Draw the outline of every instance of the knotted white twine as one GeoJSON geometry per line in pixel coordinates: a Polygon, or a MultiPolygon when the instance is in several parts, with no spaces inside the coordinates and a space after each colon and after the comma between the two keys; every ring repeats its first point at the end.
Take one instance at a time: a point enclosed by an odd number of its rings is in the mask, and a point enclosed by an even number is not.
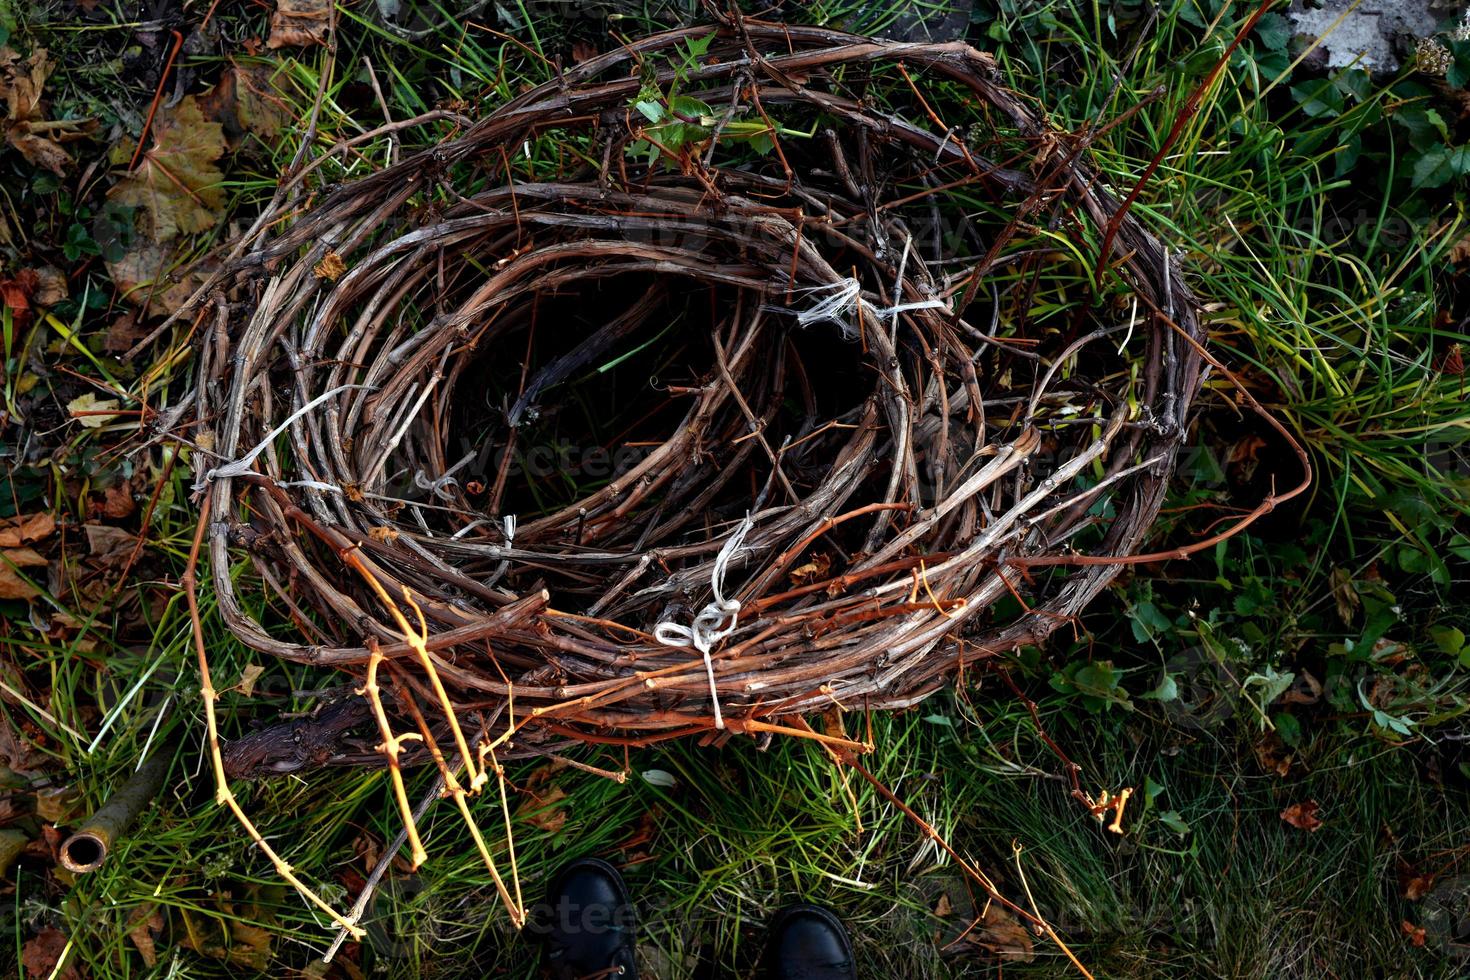
{"type": "MultiPolygon", "coordinates": [[[[328,399],[345,390],[373,388],[369,385],[344,384],[324,392],[291,414],[245,455],[223,465],[209,469],[193,487],[195,491],[203,491],[211,481],[220,478],[242,476],[251,474],[254,461],[271,443],[295,421],[309,412],[328,399]]],[[[297,485],[308,486],[318,489],[329,489],[339,493],[341,489],[334,485],[321,483],[317,481],[300,481],[297,485]]]]}
{"type": "Polygon", "coordinates": [[[477,453],[471,452],[447,470],[440,476],[432,480],[427,477],[422,470],[416,470],[413,477],[413,482],[416,488],[429,491],[433,497],[444,500],[450,500],[452,495],[449,491],[449,487],[458,486],[459,480],[453,475],[476,457],[477,453]]]}
{"type": "Polygon", "coordinates": [[[716,558],[711,576],[712,600],[701,609],[688,627],[668,621],[658,623],[653,633],[660,643],[675,647],[692,647],[700,652],[706,667],[716,729],[725,729],[717,693],[711,654],[712,649],[736,630],[741,602],[724,596],[724,576],[729,563],[742,545],[746,536],[754,526],[754,520],[749,511],[742,523],[721,548],[716,558]]]}
{"type": "Polygon", "coordinates": [[[804,328],[816,323],[833,322],[840,326],[845,337],[850,339],[856,336],[856,331],[850,322],[850,316],[860,309],[879,323],[885,323],[901,312],[923,309],[948,309],[947,304],[937,299],[899,304],[886,307],[877,307],[861,296],[861,286],[857,278],[847,277],[830,283],[805,288],[803,292],[817,292],[826,291],[831,293],[797,315],[797,323],[804,328]]]}

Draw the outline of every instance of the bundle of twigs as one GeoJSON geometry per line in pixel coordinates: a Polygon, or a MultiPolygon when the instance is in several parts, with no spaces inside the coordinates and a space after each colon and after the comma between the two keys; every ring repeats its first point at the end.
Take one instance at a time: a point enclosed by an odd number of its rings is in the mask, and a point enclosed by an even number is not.
{"type": "Polygon", "coordinates": [[[963,45],[890,44],[829,31],[749,22],[652,36],[575,66],[424,153],[323,195],[231,267],[250,302],[218,305],[200,357],[199,415],[212,435],[212,457],[195,457],[212,520],[205,542],[218,603],[231,630],[250,647],[293,662],[336,667],[359,681],[381,731],[365,743],[328,746],[317,761],[449,760],[483,783],[488,749],[544,753],[569,740],[638,744],[695,733],[811,732],[798,718],[815,710],[903,708],[931,695],[965,664],[1041,640],[1078,613],[1133,555],[1156,517],[1201,373],[1201,335],[1192,298],[1163,247],[1104,189],[1084,145],[999,82],[991,58],[963,45]]]}

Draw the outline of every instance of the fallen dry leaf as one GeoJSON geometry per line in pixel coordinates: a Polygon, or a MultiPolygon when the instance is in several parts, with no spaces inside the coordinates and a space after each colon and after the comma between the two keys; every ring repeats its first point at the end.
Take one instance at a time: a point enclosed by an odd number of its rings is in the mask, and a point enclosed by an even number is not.
{"type": "Polygon", "coordinates": [[[1334,569],[1331,574],[1331,590],[1339,617],[1344,623],[1350,625],[1361,605],[1361,599],[1353,583],[1352,574],[1348,569],[1340,567],[1334,569]]]}
{"type": "Polygon", "coordinates": [[[132,551],[136,540],[135,535],[125,529],[109,525],[87,524],[82,526],[87,538],[89,555],[106,557],[124,551],[132,551]]]}
{"type": "Polygon", "coordinates": [[[977,920],[964,936],[945,949],[950,955],[973,954],[984,951],[1004,961],[1020,963],[1030,963],[1035,959],[1032,938],[1025,925],[1007,910],[996,903],[989,902],[977,920]]]}
{"type": "MultiPolygon", "coordinates": [[[[229,924],[230,943],[226,944],[218,930],[209,925],[187,928],[185,937],[180,941],[179,945],[215,959],[252,970],[257,974],[265,972],[271,958],[271,937],[268,931],[233,919],[229,924]]],[[[190,923],[192,917],[184,914],[186,926],[190,923]]]]}
{"type": "Polygon", "coordinates": [[[1449,255],[1453,264],[1458,265],[1462,264],[1470,260],[1470,236],[1466,236],[1457,240],[1450,248],[1449,255]]]}
{"type": "Polygon", "coordinates": [[[1322,689],[1322,683],[1315,676],[1305,669],[1298,669],[1291,685],[1278,699],[1279,704],[1315,704],[1321,699],[1322,689]]]}
{"type": "Polygon", "coordinates": [[[91,511],[95,514],[113,520],[121,520],[131,515],[136,508],[131,485],[125,480],[103,490],[100,506],[94,503],[91,511]]]}
{"type": "Polygon", "coordinates": [[[1323,822],[1317,815],[1321,805],[1316,801],[1310,799],[1304,802],[1291,804],[1282,811],[1280,815],[1281,819],[1296,828],[1310,832],[1315,832],[1322,826],[1323,822]]]}
{"type": "Polygon", "coordinates": [[[150,903],[146,903],[137,907],[128,920],[128,936],[148,967],[153,967],[157,961],[155,934],[161,932],[164,926],[163,918],[156,906],[150,903]]]}
{"type": "Polygon", "coordinates": [[[37,816],[48,823],[59,826],[67,824],[83,812],[84,801],[82,793],[78,787],[69,785],[49,786],[37,791],[35,795],[35,811],[37,816]]]}
{"type": "Polygon", "coordinates": [[[825,578],[830,570],[831,562],[830,556],[824,553],[818,553],[805,563],[792,570],[789,574],[790,579],[793,584],[798,586],[825,578]]]}
{"type": "Polygon", "coordinates": [[[295,119],[287,95],[288,77],[278,64],[236,64],[224,72],[215,87],[199,97],[198,103],[205,117],[220,122],[226,135],[233,140],[245,134],[255,134],[268,144],[295,119]]]}
{"type": "Polygon", "coordinates": [[[1422,927],[1416,927],[1406,919],[1401,922],[1401,928],[1403,932],[1409,939],[1412,945],[1416,947],[1424,947],[1426,940],[1426,929],[1422,927]]]}
{"type": "MultiPolygon", "coordinates": [[[[119,259],[106,262],[111,278],[131,304],[146,307],[146,312],[160,316],[166,316],[176,311],[206,282],[218,263],[211,255],[195,262],[183,262],[173,248],[140,240],[119,259]]],[[[124,324],[120,329],[139,339],[147,333],[124,324]]],[[[112,330],[109,329],[108,343],[112,343],[112,330]]]]}
{"type": "Polygon", "coordinates": [[[0,47],[0,94],[8,103],[9,109],[5,123],[7,141],[33,165],[49,170],[60,177],[73,162],[71,156],[60,144],[82,138],[95,128],[95,120],[67,120],[45,121],[41,104],[42,87],[52,68],[46,49],[37,47],[26,60],[21,60],[18,54],[8,47],[0,47]]]}
{"type": "Polygon", "coordinates": [[[54,974],[55,980],[80,980],[81,976],[73,962],[68,962],[58,973],[57,966],[67,948],[67,936],[55,927],[46,927],[24,944],[21,955],[21,964],[24,976],[28,978],[51,978],[54,974]]]}
{"type": "Polygon", "coordinates": [[[235,688],[242,696],[248,698],[252,696],[255,684],[265,669],[262,665],[249,664],[242,671],[240,679],[235,688]]]}
{"type": "Polygon", "coordinates": [[[532,798],[523,809],[528,811],[527,820],[531,825],[552,834],[558,833],[566,824],[568,817],[565,809],[555,806],[567,797],[567,792],[557,785],[538,798],[532,798]]]}
{"type": "MultiPolygon", "coordinates": [[[[18,569],[35,568],[46,566],[47,562],[45,558],[30,548],[7,548],[0,552],[4,560],[0,562],[0,599],[15,599],[28,600],[37,596],[40,592],[21,578],[18,569]]],[[[31,575],[32,580],[38,576],[31,575]]]]}
{"type": "Polygon", "coordinates": [[[1431,891],[1435,883],[1435,874],[1414,874],[1410,872],[1400,875],[1401,896],[1409,901],[1417,901],[1421,899],[1431,891]]]}
{"type": "Polygon", "coordinates": [[[307,46],[324,44],[331,22],[332,0],[277,0],[277,8],[272,17],[267,47],[274,49],[286,46],[307,46]]]}
{"type": "Polygon", "coordinates": [[[147,215],[145,230],[154,241],[165,241],[176,236],[208,230],[220,220],[225,203],[223,176],[216,163],[226,148],[221,124],[206,120],[194,96],[187,96],[166,113],[160,112],[151,130],[152,146],[140,157],[136,169],[122,178],[108,194],[114,202],[143,209],[147,215]]]}
{"type": "Polygon", "coordinates": [[[1275,732],[1267,732],[1257,740],[1253,747],[1256,758],[1263,770],[1274,773],[1283,778],[1289,774],[1294,757],[1292,752],[1275,732]]]}
{"type": "Polygon", "coordinates": [[[32,270],[36,278],[36,287],[32,300],[39,308],[49,308],[66,299],[70,295],[66,277],[61,271],[51,266],[43,266],[32,270]]]}
{"type": "Polygon", "coordinates": [[[103,348],[107,353],[118,354],[125,352],[147,335],[148,330],[141,328],[139,311],[130,310],[116,317],[109,326],[103,341],[103,348]]]}
{"type": "Polygon", "coordinates": [[[21,326],[28,324],[34,314],[32,301],[40,286],[39,278],[34,270],[24,269],[11,278],[0,280],[0,303],[10,310],[14,321],[21,326]]]}
{"type": "Polygon", "coordinates": [[[599,53],[596,46],[585,40],[575,41],[572,47],[572,57],[575,64],[580,64],[597,56],[599,53]]]}
{"type": "Polygon", "coordinates": [[[47,537],[54,531],[56,524],[53,514],[47,512],[39,512],[32,514],[0,519],[0,548],[13,548],[38,541],[47,537]]]}
{"type": "Polygon", "coordinates": [[[117,419],[116,411],[121,407],[120,400],[113,398],[99,398],[95,392],[90,391],[71,400],[67,406],[69,414],[84,428],[93,429],[102,427],[117,419]]]}

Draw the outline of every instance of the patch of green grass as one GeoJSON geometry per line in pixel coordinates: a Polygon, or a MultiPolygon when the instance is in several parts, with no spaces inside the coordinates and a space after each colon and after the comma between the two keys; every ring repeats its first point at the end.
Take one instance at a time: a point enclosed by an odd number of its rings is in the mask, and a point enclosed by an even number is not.
{"type": "MultiPolygon", "coordinates": [[[[1463,186],[1410,194],[1401,119],[1434,99],[1345,72],[1325,80],[1287,70],[1294,53],[1252,40],[1222,73],[1134,206],[1184,257],[1224,361],[1308,448],[1319,476],[1308,503],[1195,559],[1128,576],[1048,652],[1020,651],[1011,667],[1092,794],[1135,788],[1118,836],[1072,799],[1063,770],[1007,687],[992,678],[906,714],[873,718],[872,772],[1023,905],[1018,859],[1038,909],[1096,976],[1458,976],[1466,967],[1438,915],[1462,899],[1467,791],[1465,666],[1431,639],[1443,626],[1467,631],[1464,445],[1470,418],[1459,377],[1442,369],[1450,347],[1470,341],[1452,248],[1463,236],[1463,186]],[[1256,705],[1246,698],[1285,674],[1323,683],[1315,701],[1256,705]],[[1311,799],[1321,804],[1319,831],[1297,830],[1280,813],[1311,799]],[[1327,114],[1305,96],[1327,84],[1341,97],[1327,114]],[[1284,777],[1257,758],[1265,749],[1294,758],[1284,777]],[[1359,162],[1342,171],[1339,148],[1357,140],[1359,162]]],[[[808,743],[778,742],[763,752],[742,739],[719,750],[684,744],[633,753],[626,786],[572,769],[510,766],[517,810],[517,857],[529,901],[566,857],[597,853],[625,863],[644,918],[643,948],[658,977],[750,968],[771,911],[797,897],[830,903],[852,926],[865,976],[1069,975],[1071,968],[1045,937],[1028,937],[1034,961],[996,957],[1025,947],[994,922],[960,937],[975,911],[974,888],[911,821],[808,743]]],[[[110,595],[90,609],[52,608],[84,625],[63,642],[18,623],[2,636],[7,658],[46,683],[44,704],[2,706],[56,761],[84,811],[98,805],[148,750],[176,756],[165,794],[101,870],[71,882],[22,861],[5,913],[8,956],[43,924],[63,924],[73,958],[95,977],[279,975],[320,955],[332,933],[281,881],[214,799],[186,614],[175,583],[193,531],[185,467],[164,478],[158,450],[140,460],[163,484],[144,569],[166,598],[148,607],[149,643],[119,640],[110,595]],[[151,968],[130,935],[155,912],[163,923],[151,968]]],[[[335,62],[316,49],[243,60],[271,65],[298,120],[324,92],[314,149],[447,103],[473,115],[548,77],[578,38],[609,44],[688,13],[678,5],[607,4],[577,10],[513,2],[492,31],[431,5],[411,38],[382,24],[373,5],[346,6],[335,62]]],[[[1045,103],[1059,129],[1077,133],[1128,117],[1090,142],[1115,187],[1132,187],[1247,12],[1199,0],[1165,2],[1152,22],[1138,3],[978,3],[976,32],[1010,84],[1045,103]]],[[[393,870],[370,911],[368,940],[346,956],[375,976],[534,975],[534,952],[514,934],[461,824],[443,804],[422,825],[431,860],[416,876],[393,870]]],[[[308,882],[345,908],[397,819],[383,773],[335,771],[236,788],[264,833],[308,882]]],[[[1218,374],[1200,405],[1198,465],[1183,469],[1159,538],[1180,543],[1298,478],[1281,446],[1245,444],[1256,431],[1218,374]]],[[[113,24],[82,29],[57,21],[16,31],[61,53],[54,98],[78,113],[102,114],[134,133],[153,90],[122,70],[132,24],[118,7],[113,24]],[[102,42],[117,60],[83,56],[102,42]]],[[[310,710],[308,692],[339,679],[271,662],[252,696],[225,694],[226,737],[283,711],[310,710]]],[[[227,173],[233,208],[244,215],[271,195],[305,135],[299,124],[227,173]]],[[[829,2],[808,6],[811,21],[878,31],[931,5],[829,2]]],[[[23,351],[60,359],[70,340],[38,321],[24,337],[5,321],[6,399],[29,371],[23,351]]],[[[204,589],[205,636],[218,685],[233,685],[257,659],[229,636],[204,589]]],[[[81,516],[56,463],[15,479],[17,496],[81,516]]],[[[380,139],[323,168],[312,188],[360,175],[410,148],[380,139]]],[[[105,327],[101,310],[80,299],[60,321],[92,345],[105,327]]],[[[87,467],[109,434],[76,433],[54,458],[87,467]]],[[[189,381],[182,358],[148,381],[152,402],[174,398],[189,381]]],[[[559,160],[549,133],[516,166],[554,174],[559,160]]],[[[267,11],[221,12],[227,30],[263,36],[267,11]]],[[[115,366],[71,350],[69,365],[103,381],[115,366]]],[[[106,296],[105,275],[88,266],[75,296],[106,296]]],[[[182,60],[199,79],[223,69],[217,54],[182,60]]],[[[619,770],[622,754],[589,748],[581,761],[619,770]]],[[[476,804],[483,826],[499,825],[488,798],[476,804]]],[[[985,207],[956,194],[951,207],[985,207]]]]}

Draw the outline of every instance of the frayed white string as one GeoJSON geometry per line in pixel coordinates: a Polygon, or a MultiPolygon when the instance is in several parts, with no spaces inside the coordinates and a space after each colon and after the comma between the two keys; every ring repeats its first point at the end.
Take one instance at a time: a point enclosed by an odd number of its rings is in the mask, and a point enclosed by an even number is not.
{"type": "Polygon", "coordinates": [[[716,558],[711,576],[712,600],[701,609],[688,627],[668,621],[656,624],[654,635],[659,642],[673,647],[692,647],[701,653],[707,672],[716,730],[725,728],[717,693],[711,654],[713,647],[733,633],[737,626],[740,601],[724,596],[724,576],[730,562],[743,544],[746,536],[754,526],[754,518],[748,513],[742,523],[721,548],[716,558]]]}
{"type": "Polygon", "coordinates": [[[861,296],[861,286],[857,279],[848,277],[824,285],[809,287],[808,291],[830,291],[828,295],[809,308],[796,314],[798,325],[805,327],[818,323],[833,322],[838,324],[847,338],[856,337],[856,330],[849,320],[861,308],[865,315],[871,317],[878,323],[885,323],[901,312],[923,309],[948,309],[947,304],[937,299],[893,305],[886,307],[876,307],[861,296]]]}
{"type": "Polygon", "coordinates": [[[197,491],[205,489],[210,482],[218,478],[241,476],[252,473],[253,462],[271,443],[295,421],[328,399],[345,390],[369,388],[374,386],[354,384],[344,384],[324,392],[290,415],[244,456],[223,465],[209,469],[193,487],[197,491]]]}
{"type": "Polygon", "coordinates": [[[301,480],[299,481],[277,481],[276,486],[283,488],[298,488],[315,489],[321,491],[343,494],[342,488],[333,483],[311,480],[301,480]]]}
{"type": "MultiPolygon", "coordinates": [[[[514,514],[503,515],[501,522],[502,531],[505,539],[504,547],[508,551],[514,547],[514,539],[517,528],[517,518],[514,514]]],[[[510,564],[510,558],[506,557],[500,564],[495,571],[484,583],[488,587],[495,585],[507,572],[510,564]]]]}
{"type": "Polygon", "coordinates": [[[422,471],[416,471],[413,478],[413,483],[417,488],[429,491],[435,497],[445,500],[452,499],[448,487],[458,486],[458,481],[453,475],[475,458],[477,454],[472,452],[451,467],[439,477],[431,481],[422,471]]]}

